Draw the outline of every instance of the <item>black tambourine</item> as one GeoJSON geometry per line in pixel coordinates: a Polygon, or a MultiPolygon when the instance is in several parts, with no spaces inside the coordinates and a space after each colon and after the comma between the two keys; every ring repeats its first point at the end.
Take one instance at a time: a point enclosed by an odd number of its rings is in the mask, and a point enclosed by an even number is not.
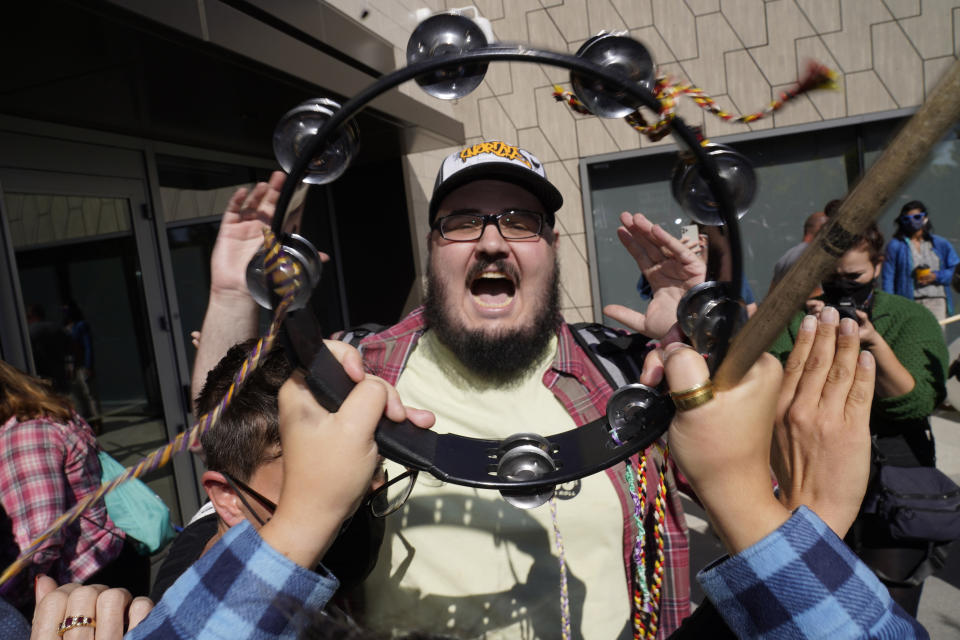
{"type": "MultiPolygon", "coordinates": [[[[520,45],[488,44],[466,16],[443,14],[424,20],[411,37],[407,66],[381,78],[341,106],[325,98],[300,105],[287,114],[278,126],[273,143],[288,175],[277,203],[272,228],[293,260],[305,260],[311,289],[320,278],[315,248],[300,233],[298,216],[285,216],[294,189],[304,180],[313,183],[329,182],[340,175],[355,152],[358,136],[352,117],[376,97],[412,78],[435,97],[460,98],[479,85],[489,63],[510,61],[549,65],[569,69],[585,104],[604,104],[604,113],[622,113],[611,104],[621,102],[631,111],[641,105],[658,113],[661,104],[650,91],[650,56],[633,65],[628,57],[645,50],[641,44],[624,36],[600,38],[600,44],[582,48],[579,57],[520,45]]],[[[550,498],[554,487],[603,470],[648,447],[667,430],[674,411],[669,395],[637,383],[618,388],[609,399],[606,416],[580,427],[546,437],[530,430],[538,425],[518,425],[517,433],[502,440],[477,439],[420,429],[409,422],[395,423],[384,418],[378,427],[375,438],[381,454],[405,466],[430,473],[441,481],[471,487],[499,490],[511,503],[525,507],[537,506],[550,498]]],[[[712,370],[720,362],[743,311],[735,299],[743,275],[737,210],[714,154],[678,116],[670,127],[694,160],[701,197],[708,199],[713,218],[699,220],[702,202],[684,208],[699,222],[725,225],[733,264],[732,283],[708,282],[690,291],[678,308],[678,319],[697,349],[709,356],[712,370]]],[[[324,344],[320,323],[308,307],[289,313],[284,322],[284,345],[292,362],[308,371],[307,382],[321,406],[336,412],[354,385],[324,344]]],[[[270,294],[254,264],[248,271],[251,287],[263,302],[270,294]]]]}

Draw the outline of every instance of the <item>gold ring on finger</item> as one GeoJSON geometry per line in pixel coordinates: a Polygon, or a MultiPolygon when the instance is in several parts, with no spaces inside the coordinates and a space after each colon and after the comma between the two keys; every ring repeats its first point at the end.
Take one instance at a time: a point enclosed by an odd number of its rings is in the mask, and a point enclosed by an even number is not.
{"type": "Polygon", "coordinates": [[[67,616],[58,628],[57,633],[61,637],[68,631],[72,629],[87,626],[96,627],[95,620],[94,618],[87,616],[67,616]]]}
{"type": "Polygon", "coordinates": [[[714,398],[714,386],[712,380],[708,379],[707,380],[694,386],[684,390],[676,392],[669,392],[677,410],[681,412],[692,410],[705,404],[714,398]]]}

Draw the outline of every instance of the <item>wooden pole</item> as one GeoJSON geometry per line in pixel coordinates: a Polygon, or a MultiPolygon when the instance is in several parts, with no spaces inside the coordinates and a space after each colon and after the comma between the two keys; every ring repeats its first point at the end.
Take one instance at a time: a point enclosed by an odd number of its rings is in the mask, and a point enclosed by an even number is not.
{"type": "Polygon", "coordinates": [[[715,385],[721,389],[735,386],[761,354],[766,351],[797,311],[801,309],[808,296],[830,272],[836,261],[850,246],[853,238],[869,226],[929,153],[932,148],[960,117],[960,61],[956,61],[948,70],[926,101],[902,128],[877,161],[847,195],[835,215],[819,233],[798,261],[768,295],[753,316],[734,338],[727,354],[714,377],[715,385]]]}

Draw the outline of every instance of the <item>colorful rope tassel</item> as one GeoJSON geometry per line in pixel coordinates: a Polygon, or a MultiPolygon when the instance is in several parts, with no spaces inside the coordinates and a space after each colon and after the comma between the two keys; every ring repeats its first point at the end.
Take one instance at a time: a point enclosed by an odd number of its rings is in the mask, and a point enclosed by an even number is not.
{"type": "MultiPolygon", "coordinates": [[[[630,126],[653,141],[659,140],[669,133],[670,125],[675,115],[675,111],[679,96],[684,95],[689,96],[701,108],[725,121],[748,124],[768,116],[781,108],[788,102],[805,93],[820,89],[836,89],[837,73],[822,64],[813,61],[808,64],[806,72],[794,87],[782,93],[765,108],[754,113],[738,115],[725,111],[719,107],[714,99],[701,89],[690,84],[679,84],[671,82],[670,76],[660,75],[652,91],[660,103],[657,123],[649,124],[638,109],[623,118],[630,126]]],[[[564,102],[575,112],[584,115],[590,115],[589,109],[571,92],[565,90],[558,85],[553,85],[553,96],[559,102],[564,102]]]]}

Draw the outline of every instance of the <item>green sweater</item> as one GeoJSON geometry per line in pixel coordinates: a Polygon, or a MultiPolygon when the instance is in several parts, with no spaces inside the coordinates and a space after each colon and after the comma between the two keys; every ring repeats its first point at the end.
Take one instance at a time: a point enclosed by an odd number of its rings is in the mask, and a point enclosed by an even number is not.
{"type": "MultiPolygon", "coordinates": [[[[915,380],[915,387],[904,395],[884,398],[875,397],[871,414],[871,432],[882,437],[905,436],[912,439],[920,435],[916,427],[925,428],[928,424],[927,418],[945,397],[945,382],[947,375],[948,355],[943,334],[938,322],[931,312],[916,302],[877,290],[874,294],[874,305],[871,315],[871,322],[915,380]]],[[[785,364],[805,313],[800,312],[792,318],[788,327],[775,341],[769,351],[785,364]]]]}

